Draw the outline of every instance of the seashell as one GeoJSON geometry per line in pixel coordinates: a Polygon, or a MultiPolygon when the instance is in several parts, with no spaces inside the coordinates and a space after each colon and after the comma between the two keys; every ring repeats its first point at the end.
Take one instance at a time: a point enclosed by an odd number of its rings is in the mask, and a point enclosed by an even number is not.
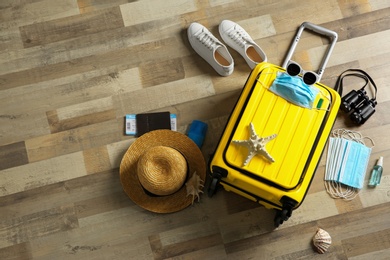
{"type": "Polygon", "coordinates": [[[315,249],[316,249],[318,253],[323,254],[327,251],[331,244],[331,237],[328,232],[320,228],[318,228],[316,233],[313,238],[313,245],[315,249]]]}
{"type": "Polygon", "coordinates": [[[196,172],[194,172],[191,178],[185,183],[186,187],[187,196],[191,195],[193,196],[192,201],[192,205],[196,196],[198,198],[198,202],[200,201],[200,197],[199,194],[204,192],[202,190],[203,186],[203,183],[202,185],[203,180],[201,179],[199,175],[196,174],[196,172]]]}

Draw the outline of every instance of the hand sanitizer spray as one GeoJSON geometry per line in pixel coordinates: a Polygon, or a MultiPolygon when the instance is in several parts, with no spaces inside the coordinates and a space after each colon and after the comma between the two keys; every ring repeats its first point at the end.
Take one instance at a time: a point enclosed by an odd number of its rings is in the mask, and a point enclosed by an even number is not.
{"type": "Polygon", "coordinates": [[[383,166],[383,157],[381,156],[378,160],[377,164],[374,167],[371,173],[371,175],[370,180],[368,185],[372,187],[374,187],[380,184],[381,176],[382,176],[383,166]]]}

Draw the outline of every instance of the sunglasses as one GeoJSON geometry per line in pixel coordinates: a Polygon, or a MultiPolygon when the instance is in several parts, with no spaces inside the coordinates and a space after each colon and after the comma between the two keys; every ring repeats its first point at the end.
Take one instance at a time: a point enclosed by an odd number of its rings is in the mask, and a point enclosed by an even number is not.
{"type": "Polygon", "coordinates": [[[302,74],[302,78],[304,83],[308,85],[312,85],[318,82],[320,78],[320,76],[316,73],[311,71],[307,71],[303,70],[299,64],[295,62],[290,60],[287,65],[286,72],[291,76],[296,76],[300,74],[302,74]]]}

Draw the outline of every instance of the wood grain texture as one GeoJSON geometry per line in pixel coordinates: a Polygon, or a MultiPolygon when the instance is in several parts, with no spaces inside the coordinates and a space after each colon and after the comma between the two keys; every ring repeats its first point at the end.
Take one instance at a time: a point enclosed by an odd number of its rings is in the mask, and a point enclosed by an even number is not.
{"type": "MultiPolygon", "coordinates": [[[[386,168],[390,157],[390,89],[389,85],[390,73],[390,2],[378,0],[347,1],[343,0],[290,1],[228,0],[191,1],[77,0],[2,0],[0,6],[0,259],[291,259],[390,259],[390,175],[386,168]],[[339,38],[321,82],[333,88],[339,74],[349,68],[361,68],[370,74],[378,86],[376,113],[362,126],[354,126],[345,114],[339,113],[333,128],[345,128],[361,132],[375,141],[367,168],[371,170],[379,156],[384,156],[384,170],[381,184],[375,188],[368,188],[369,173],[365,176],[364,187],[353,201],[334,200],[326,193],[323,181],[326,164],[326,153],[322,156],[311,186],[303,203],[278,230],[273,227],[274,212],[238,195],[220,189],[214,197],[201,196],[201,201],[177,213],[160,215],[146,211],[134,204],[123,191],[119,177],[119,168],[123,155],[137,137],[124,135],[124,118],[126,114],[169,111],[177,115],[178,131],[185,133],[194,118],[208,123],[208,130],[202,150],[206,162],[214,151],[227,121],[250,71],[244,59],[232,48],[227,47],[235,62],[234,73],[228,77],[221,77],[190,46],[187,35],[187,27],[194,21],[204,24],[219,40],[218,24],[226,18],[240,24],[265,51],[269,62],[280,66],[299,25],[306,20],[338,32],[339,38]],[[313,251],[311,239],[319,226],[332,235],[332,246],[324,256],[313,251]]],[[[327,39],[304,31],[293,58],[306,69],[316,69],[328,43],[327,39]]],[[[344,93],[363,85],[360,79],[345,80],[344,93]]],[[[367,94],[374,94],[371,88],[367,94]]]]}
{"type": "Polygon", "coordinates": [[[70,38],[76,38],[88,34],[92,34],[108,30],[114,30],[117,28],[123,27],[123,20],[120,14],[120,11],[118,7],[110,9],[103,9],[105,10],[79,15],[53,20],[47,22],[37,23],[20,27],[20,31],[23,43],[25,48],[41,45],[44,45],[55,42],[63,41],[70,38]]]}
{"type": "Polygon", "coordinates": [[[27,164],[28,162],[27,154],[24,142],[16,142],[18,143],[14,143],[7,145],[1,146],[0,149],[0,170],[18,166],[20,165],[27,164]]]}

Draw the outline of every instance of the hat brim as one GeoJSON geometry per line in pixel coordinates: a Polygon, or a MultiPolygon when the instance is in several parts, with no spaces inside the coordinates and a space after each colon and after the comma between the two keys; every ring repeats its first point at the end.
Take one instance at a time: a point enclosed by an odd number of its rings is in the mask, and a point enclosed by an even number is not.
{"type": "Polygon", "coordinates": [[[147,150],[155,146],[164,146],[171,147],[177,150],[184,156],[187,161],[189,170],[187,180],[196,172],[204,183],[206,176],[206,164],[202,153],[196,144],[190,138],[183,134],[170,130],[155,130],[142,135],[133,142],[126,152],[120,164],[120,177],[121,183],[126,194],[132,199],[134,203],[147,210],[158,213],[169,213],[178,211],[187,207],[192,203],[193,199],[192,195],[187,196],[186,188],[184,184],[177,192],[167,196],[153,196],[146,193],[139,181],[137,173],[137,166],[138,158],[147,150]]]}

